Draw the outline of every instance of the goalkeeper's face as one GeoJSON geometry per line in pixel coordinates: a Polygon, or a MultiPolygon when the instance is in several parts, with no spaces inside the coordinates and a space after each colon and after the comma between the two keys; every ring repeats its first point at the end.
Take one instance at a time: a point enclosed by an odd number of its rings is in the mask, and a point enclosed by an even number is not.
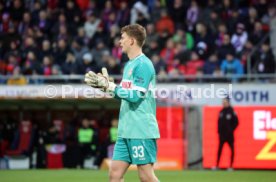
{"type": "Polygon", "coordinates": [[[120,45],[122,49],[122,52],[127,53],[128,53],[128,52],[132,45],[134,45],[135,41],[134,38],[133,38],[129,36],[124,32],[125,33],[122,33],[120,41],[120,45]]]}

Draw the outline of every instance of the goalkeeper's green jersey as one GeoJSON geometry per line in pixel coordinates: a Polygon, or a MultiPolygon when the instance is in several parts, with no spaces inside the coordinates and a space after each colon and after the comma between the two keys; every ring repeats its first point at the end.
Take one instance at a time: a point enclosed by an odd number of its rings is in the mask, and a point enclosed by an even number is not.
{"type": "MultiPolygon", "coordinates": [[[[156,81],[156,75],[154,67],[150,59],[143,54],[127,62],[124,68],[123,74],[123,78],[117,91],[121,90],[121,94],[120,98],[122,98],[120,111],[118,131],[118,137],[125,138],[143,139],[156,138],[160,138],[158,126],[156,118],[156,104],[154,96],[154,93],[156,81]],[[124,91],[128,93],[134,93],[140,93],[138,95],[142,96],[142,99],[140,99],[136,102],[131,102],[123,98],[124,96],[124,91]]],[[[135,95],[131,94],[127,96],[130,97],[135,95]]]]}

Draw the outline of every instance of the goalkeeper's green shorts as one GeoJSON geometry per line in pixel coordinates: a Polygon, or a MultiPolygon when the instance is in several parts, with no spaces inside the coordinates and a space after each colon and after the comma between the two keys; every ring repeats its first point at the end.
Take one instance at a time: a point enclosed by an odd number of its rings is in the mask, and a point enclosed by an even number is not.
{"type": "Polygon", "coordinates": [[[157,148],[156,139],[132,139],[118,138],[115,145],[113,155],[113,160],[125,161],[126,162],[130,164],[141,165],[146,164],[150,164],[156,162],[157,148]]]}

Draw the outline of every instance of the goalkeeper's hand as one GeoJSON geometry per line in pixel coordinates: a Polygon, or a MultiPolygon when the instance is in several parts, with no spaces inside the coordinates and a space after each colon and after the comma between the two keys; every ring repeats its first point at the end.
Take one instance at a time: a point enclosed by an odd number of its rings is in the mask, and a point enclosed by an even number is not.
{"type": "Polygon", "coordinates": [[[102,68],[102,73],[99,73],[97,74],[92,71],[89,71],[85,76],[85,80],[86,84],[94,88],[99,88],[104,91],[114,91],[116,87],[116,84],[111,79],[108,74],[106,67],[102,68]]]}

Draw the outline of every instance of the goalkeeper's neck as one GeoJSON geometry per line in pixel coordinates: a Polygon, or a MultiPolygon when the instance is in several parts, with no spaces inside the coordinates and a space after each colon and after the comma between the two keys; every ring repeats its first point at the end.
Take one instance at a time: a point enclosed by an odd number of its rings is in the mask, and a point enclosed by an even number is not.
{"type": "Polygon", "coordinates": [[[138,46],[132,46],[134,47],[130,47],[132,48],[128,50],[127,54],[129,59],[131,60],[142,54],[142,48],[138,46]]]}

